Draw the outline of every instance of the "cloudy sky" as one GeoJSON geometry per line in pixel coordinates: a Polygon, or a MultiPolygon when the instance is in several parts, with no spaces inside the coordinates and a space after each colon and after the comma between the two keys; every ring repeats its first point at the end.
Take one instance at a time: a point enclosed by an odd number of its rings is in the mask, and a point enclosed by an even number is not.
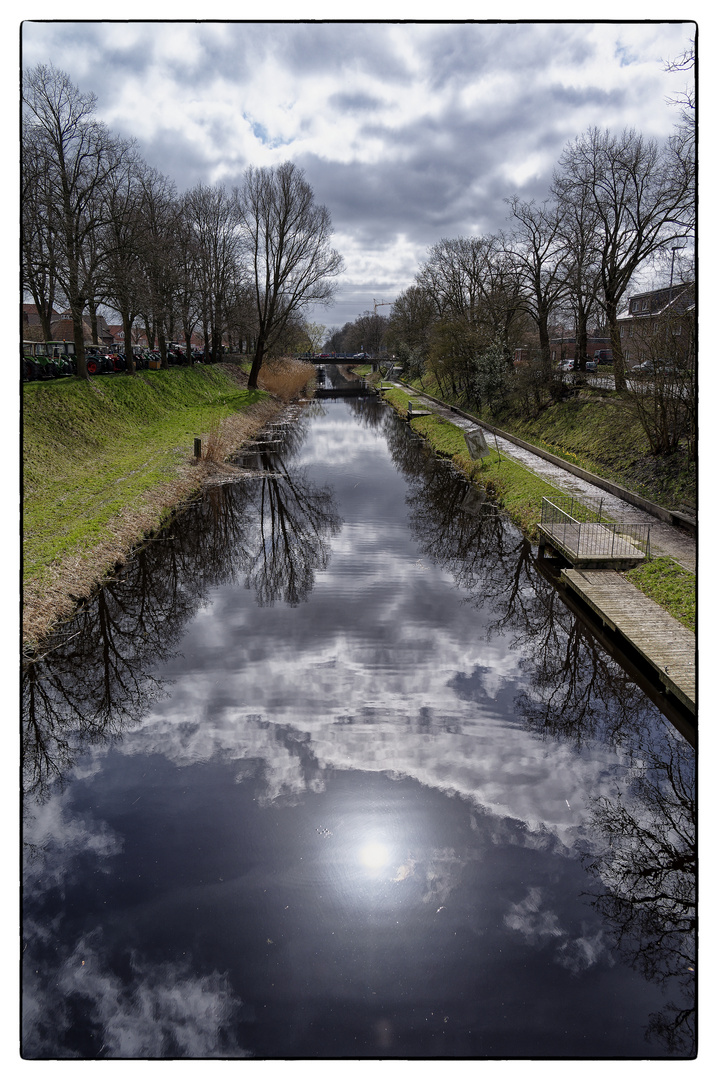
{"type": "MultiPolygon", "coordinates": [[[[670,134],[679,114],[666,100],[684,90],[686,75],[665,73],[664,63],[683,54],[695,32],[691,22],[367,22],[77,21],[25,21],[21,33],[23,67],[50,62],[67,72],[79,89],[96,92],[99,116],[116,133],[136,138],[144,160],[173,179],[180,191],[201,183],[235,185],[248,165],[273,165],[290,158],[304,169],[318,201],[329,207],[346,269],[338,283],[337,304],[315,314],[327,326],[338,326],[409,287],[430,246],[445,237],[496,232],[507,226],[506,197],[544,198],[562,147],[592,125],[617,129],[630,125],[659,140],[670,134]]],[[[233,15],[255,14],[247,5],[235,5],[233,15]]],[[[307,17],[307,8],[299,4],[292,14],[307,17]]],[[[270,4],[262,13],[277,20],[270,4]]],[[[431,5],[433,18],[443,6],[431,5]]]]}

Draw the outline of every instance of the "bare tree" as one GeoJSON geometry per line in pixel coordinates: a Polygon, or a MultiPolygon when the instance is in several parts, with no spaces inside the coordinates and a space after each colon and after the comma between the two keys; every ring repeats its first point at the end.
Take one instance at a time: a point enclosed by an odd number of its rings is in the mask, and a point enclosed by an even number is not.
{"type": "Polygon", "coordinates": [[[41,323],[44,341],[52,338],[51,323],[57,287],[57,259],[55,233],[53,226],[53,195],[51,182],[43,165],[43,154],[38,145],[38,133],[32,129],[24,131],[22,139],[21,242],[22,274],[23,288],[32,295],[41,323]]]}
{"type": "Polygon", "coordinates": [[[237,198],[247,262],[253,283],[257,318],[257,340],[248,385],[256,388],[258,375],[265,356],[275,345],[289,321],[312,304],[329,304],[335,289],[331,280],[343,270],[343,258],[328,245],[333,231],[328,208],[315,204],[313,191],[300,168],[288,161],[275,168],[248,168],[237,198]]]}
{"type": "Polygon", "coordinates": [[[99,195],[119,161],[129,152],[129,144],[111,135],[107,128],[94,117],[96,98],[94,94],[82,94],[65,73],[51,66],[39,65],[22,76],[23,126],[29,137],[24,146],[35,155],[34,168],[42,170],[48,210],[57,258],[55,265],[58,278],[72,316],[78,375],[87,377],[84,349],[83,314],[87,300],[87,283],[84,278],[82,259],[92,236],[101,223],[99,195]]]}
{"type": "Polygon", "coordinates": [[[142,232],[141,260],[144,279],[144,303],[146,324],[150,323],[150,312],[152,330],[148,327],[148,344],[153,345],[156,331],[161,356],[162,368],[168,367],[166,347],[168,331],[172,321],[179,273],[179,258],[176,242],[182,218],[181,209],[173,183],[153,168],[144,168],[137,174],[141,195],[139,207],[140,225],[142,232]]]}
{"type": "Polygon", "coordinates": [[[104,254],[103,299],[121,314],[125,346],[125,361],[130,375],[135,373],[134,355],[132,348],[132,327],[141,310],[144,281],[141,258],[145,237],[141,215],[142,189],[138,178],[144,164],[138,159],[128,159],[124,168],[117,168],[106,196],[108,207],[108,221],[103,237],[104,254]]]}
{"type": "Polygon", "coordinates": [[[599,217],[588,191],[583,187],[575,188],[558,175],[554,177],[553,191],[558,203],[560,218],[560,231],[569,253],[565,271],[566,301],[572,313],[575,326],[576,342],[575,360],[580,370],[585,371],[588,346],[588,323],[596,315],[601,284],[599,247],[599,217]]]}
{"type": "Polygon", "coordinates": [[[658,250],[687,235],[691,229],[690,214],[694,193],[689,174],[676,166],[676,154],[668,147],[661,151],[656,143],[629,129],[618,135],[592,128],[565,148],[560,160],[560,184],[564,198],[587,199],[597,214],[602,296],[612,346],[616,390],[626,389],[624,360],[618,323],[619,306],[637,269],[658,250]]]}
{"type": "Polygon", "coordinates": [[[422,350],[425,354],[428,344],[429,331],[434,318],[434,310],[429,293],[419,285],[412,285],[396,297],[389,320],[389,346],[397,351],[422,350]]]}
{"type": "Polygon", "coordinates": [[[196,249],[201,294],[205,310],[204,316],[211,340],[212,359],[216,361],[219,357],[229,301],[242,279],[239,271],[240,239],[238,229],[239,220],[236,200],[220,185],[210,187],[200,184],[185,196],[184,211],[197,242],[196,249]]]}
{"type": "Polygon", "coordinates": [[[523,308],[535,323],[538,332],[541,363],[544,378],[548,380],[551,376],[549,323],[552,313],[566,296],[566,273],[569,257],[569,248],[562,230],[562,216],[557,203],[548,200],[539,206],[534,201],[526,202],[515,196],[508,201],[516,224],[506,249],[516,268],[520,283],[523,308]]]}

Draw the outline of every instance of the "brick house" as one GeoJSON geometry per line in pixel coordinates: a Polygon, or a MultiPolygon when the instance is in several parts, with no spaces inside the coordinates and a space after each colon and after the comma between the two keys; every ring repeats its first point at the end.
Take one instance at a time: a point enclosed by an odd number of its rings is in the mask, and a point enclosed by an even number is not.
{"type": "MultiPolygon", "coordinates": [[[[62,340],[73,340],[73,322],[69,311],[65,311],[59,315],[57,322],[52,324],[53,339],[62,340]]],[[[113,336],[104,317],[99,315],[96,320],[98,341],[94,343],[109,346],[115,343],[113,336]]],[[[88,344],[93,343],[92,328],[90,316],[83,316],[83,340],[88,344]]]]}
{"type": "Polygon", "coordinates": [[[631,295],[626,308],[617,319],[624,358],[627,367],[633,367],[646,360],[660,358],[681,362],[692,361],[695,356],[695,321],[696,313],[695,284],[690,282],[631,295]]]}
{"type": "MultiPolygon", "coordinates": [[[[577,360],[576,351],[577,347],[575,337],[562,337],[560,338],[552,338],[550,342],[551,356],[552,363],[559,363],[564,360],[577,360]]],[[[587,352],[589,358],[593,358],[594,354],[601,350],[610,350],[611,346],[610,337],[588,336],[587,341],[587,352]]]]}
{"type": "MultiPolygon", "coordinates": [[[[124,347],[124,329],[123,324],[110,324],[107,329],[112,333],[114,344],[124,347]]],[[[147,348],[147,339],[145,331],[135,327],[133,330],[133,346],[143,348],[147,348]]],[[[191,346],[200,348],[203,348],[203,338],[194,332],[191,336],[191,346]]],[[[180,337],[175,339],[176,343],[184,350],[185,344],[184,334],[180,337]]]]}
{"type": "MultiPolygon", "coordinates": [[[[44,340],[41,319],[35,304],[22,304],[21,308],[22,326],[22,341],[40,341],[44,340]]],[[[51,321],[55,321],[59,318],[59,314],[52,309],[51,321]]]]}
{"type": "MultiPolygon", "coordinates": [[[[44,337],[40,317],[35,304],[23,304],[21,308],[23,341],[43,341],[44,337]]],[[[57,313],[53,310],[51,320],[51,340],[62,341],[72,341],[74,337],[73,323],[69,311],[57,313]]],[[[97,316],[97,329],[99,341],[95,344],[111,345],[114,343],[114,338],[103,316],[97,316]]],[[[93,343],[91,324],[89,316],[84,316],[83,321],[84,331],[82,335],[86,344],[93,343]]]]}
{"type": "MultiPolygon", "coordinates": [[[[550,355],[552,364],[556,365],[567,359],[576,360],[576,338],[567,335],[562,337],[554,336],[550,338],[550,355]]],[[[538,345],[531,346],[525,345],[514,349],[513,364],[517,367],[533,362],[538,362],[540,358],[540,351],[538,345]]],[[[597,351],[611,348],[609,337],[589,336],[587,342],[588,355],[591,359],[597,351]]]]}
{"type": "MultiPolygon", "coordinates": [[[[108,324],[108,330],[112,335],[114,344],[118,346],[124,347],[125,341],[124,328],[123,324],[108,324]]],[[[143,348],[147,348],[147,341],[145,333],[135,328],[133,332],[133,346],[143,348]]]]}

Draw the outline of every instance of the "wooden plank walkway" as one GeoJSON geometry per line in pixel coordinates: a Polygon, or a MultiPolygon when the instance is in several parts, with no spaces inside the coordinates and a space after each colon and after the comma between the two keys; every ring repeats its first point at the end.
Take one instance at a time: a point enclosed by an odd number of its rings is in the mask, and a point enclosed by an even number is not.
{"type": "Polygon", "coordinates": [[[606,625],[624,637],[633,647],[654,669],[662,683],[695,715],[696,709],[696,639],[694,634],[614,570],[564,569],[561,576],[568,586],[587,604],[594,610],[606,625]]]}
{"type": "Polygon", "coordinates": [[[614,529],[607,528],[601,523],[566,521],[543,523],[539,524],[539,532],[548,545],[568,559],[574,566],[600,568],[601,564],[618,569],[629,569],[645,559],[645,553],[633,543],[629,537],[614,529]]]}

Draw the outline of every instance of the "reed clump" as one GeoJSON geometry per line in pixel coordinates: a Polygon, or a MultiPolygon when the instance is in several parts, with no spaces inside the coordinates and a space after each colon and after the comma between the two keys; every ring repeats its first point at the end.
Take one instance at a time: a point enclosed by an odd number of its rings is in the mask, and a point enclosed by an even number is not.
{"type": "Polygon", "coordinates": [[[316,372],[313,364],[290,357],[281,357],[264,362],[260,370],[258,381],[259,387],[284,401],[290,401],[312,389],[315,381],[316,372]]]}
{"type": "Polygon", "coordinates": [[[216,463],[223,462],[228,455],[232,441],[224,426],[222,418],[218,413],[213,413],[205,437],[202,441],[202,459],[207,462],[216,463]]]}

